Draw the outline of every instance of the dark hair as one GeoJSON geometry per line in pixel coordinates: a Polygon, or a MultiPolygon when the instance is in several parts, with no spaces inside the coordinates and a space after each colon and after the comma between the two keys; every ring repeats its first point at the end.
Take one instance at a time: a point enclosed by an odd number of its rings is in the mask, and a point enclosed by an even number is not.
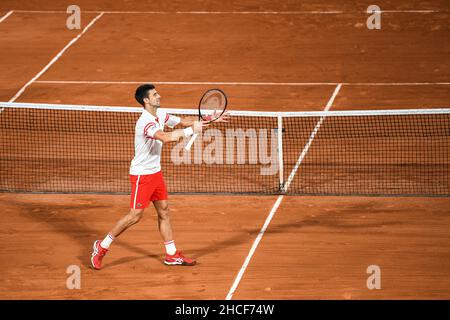
{"type": "Polygon", "coordinates": [[[145,106],[144,99],[148,97],[148,91],[149,91],[156,88],[155,87],[153,84],[143,84],[145,85],[140,85],[136,90],[135,95],[135,99],[143,106],[145,106]]]}

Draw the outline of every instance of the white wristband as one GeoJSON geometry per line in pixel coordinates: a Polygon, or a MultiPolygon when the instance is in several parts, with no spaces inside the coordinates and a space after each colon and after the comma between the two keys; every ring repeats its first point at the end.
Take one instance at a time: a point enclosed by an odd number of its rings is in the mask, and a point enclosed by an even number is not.
{"type": "Polygon", "coordinates": [[[190,127],[183,129],[183,130],[185,137],[189,137],[189,136],[193,135],[194,132],[192,127],[190,127]]]}

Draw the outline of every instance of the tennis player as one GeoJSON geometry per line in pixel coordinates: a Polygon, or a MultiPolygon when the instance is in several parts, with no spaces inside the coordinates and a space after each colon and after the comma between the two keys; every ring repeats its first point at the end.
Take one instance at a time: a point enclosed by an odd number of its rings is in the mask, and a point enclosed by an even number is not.
{"type": "MultiPolygon", "coordinates": [[[[160,164],[162,147],[165,143],[177,141],[182,138],[191,136],[195,133],[201,133],[203,128],[207,126],[203,121],[197,121],[195,117],[185,117],[181,118],[165,113],[160,108],[160,96],[153,84],[145,84],[138,87],[135,93],[135,99],[145,108],[135,126],[135,156],[131,163],[130,172],[130,178],[132,189],[129,213],[119,220],[103,240],[96,240],[93,245],[93,250],[91,261],[93,268],[98,269],[102,268],[102,260],[108,251],[111,244],[122,233],[141,219],[151,200],[158,214],[158,228],[164,242],[166,252],[164,263],[171,266],[175,265],[192,266],[196,264],[195,260],[185,257],[181,251],[177,250],[173,237],[169,214],[168,195],[160,164]],[[185,129],[177,129],[170,132],[164,132],[164,127],[168,126],[172,128],[179,124],[185,129]]],[[[225,114],[216,122],[226,122],[229,116],[225,114]]]]}

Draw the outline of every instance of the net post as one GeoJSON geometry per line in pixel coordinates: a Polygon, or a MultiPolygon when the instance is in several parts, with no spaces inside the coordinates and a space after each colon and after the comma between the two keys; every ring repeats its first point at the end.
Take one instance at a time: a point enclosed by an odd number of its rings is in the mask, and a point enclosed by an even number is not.
{"type": "Polygon", "coordinates": [[[284,175],[283,166],[284,168],[283,159],[283,139],[282,135],[283,127],[282,115],[280,112],[277,117],[277,136],[278,144],[277,142],[278,148],[278,154],[279,174],[279,190],[282,191],[284,190],[284,175]]]}

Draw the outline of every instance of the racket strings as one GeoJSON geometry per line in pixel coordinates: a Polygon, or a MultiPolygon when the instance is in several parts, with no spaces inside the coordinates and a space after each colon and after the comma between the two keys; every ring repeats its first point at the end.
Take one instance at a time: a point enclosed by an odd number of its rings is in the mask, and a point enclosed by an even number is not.
{"type": "Polygon", "coordinates": [[[207,121],[213,121],[217,119],[222,115],[225,110],[227,104],[227,100],[223,93],[217,90],[213,90],[206,93],[202,99],[200,105],[200,114],[203,119],[207,121]]]}

